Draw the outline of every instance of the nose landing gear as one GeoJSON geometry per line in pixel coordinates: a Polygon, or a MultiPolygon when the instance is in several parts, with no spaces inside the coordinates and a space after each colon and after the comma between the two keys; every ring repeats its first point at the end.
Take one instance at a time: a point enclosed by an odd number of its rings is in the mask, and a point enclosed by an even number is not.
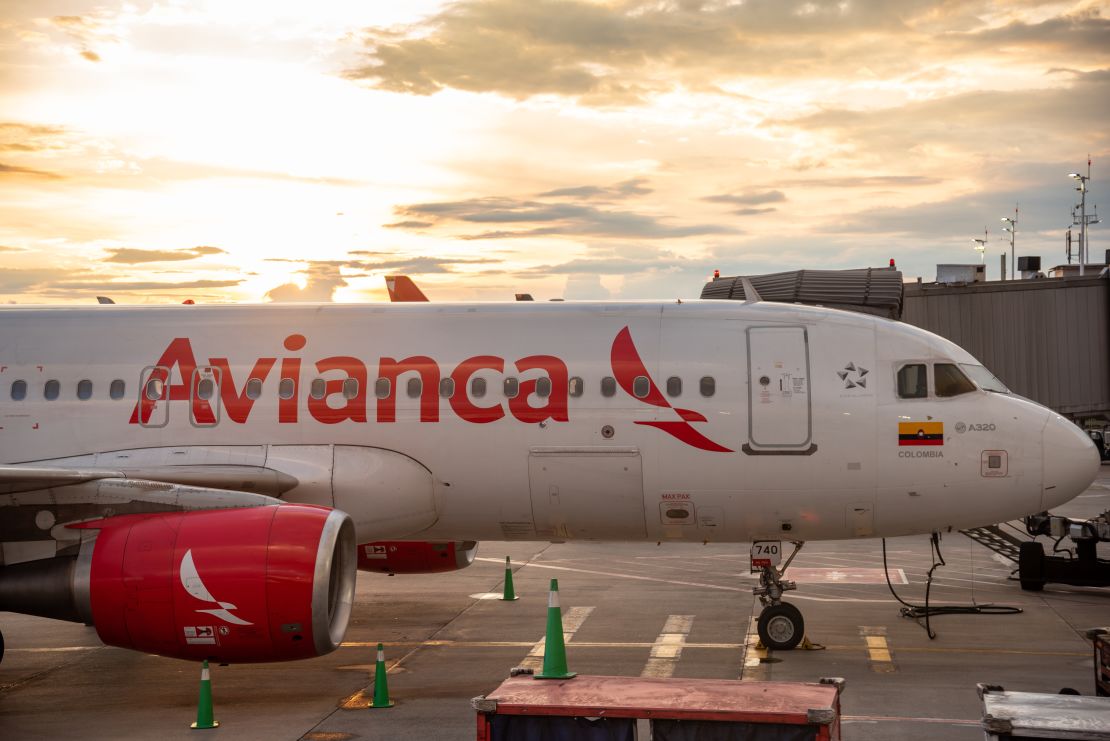
{"type": "Polygon", "coordinates": [[[803,616],[795,606],[781,600],[784,592],[796,589],[796,582],[781,578],[803,545],[804,541],[790,541],[795,548],[780,569],[777,565],[781,557],[777,542],[762,541],[753,543],[751,569],[760,571],[760,584],[752,590],[764,606],[757,621],[757,630],[763,645],[772,650],[792,650],[805,638],[805,628],[803,616]]]}

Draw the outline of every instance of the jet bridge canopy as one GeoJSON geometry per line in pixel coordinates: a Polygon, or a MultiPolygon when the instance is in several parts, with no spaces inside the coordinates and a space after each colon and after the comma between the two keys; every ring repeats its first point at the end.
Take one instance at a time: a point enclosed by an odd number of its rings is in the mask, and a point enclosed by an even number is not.
{"type": "Polygon", "coordinates": [[[756,298],[746,296],[743,281],[749,280],[759,300],[815,305],[861,312],[897,319],[901,317],[903,294],[903,277],[900,271],[888,268],[865,268],[846,270],[801,270],[754,276],[718,277],[704,285],[701,295],[702,299],[748,300],[756,298]]]}

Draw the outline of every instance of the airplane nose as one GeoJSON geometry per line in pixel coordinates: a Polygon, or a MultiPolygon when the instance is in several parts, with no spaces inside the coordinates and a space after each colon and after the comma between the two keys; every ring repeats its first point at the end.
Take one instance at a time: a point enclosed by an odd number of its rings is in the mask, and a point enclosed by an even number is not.
{"type": "Polygon", "coordinates": [[[1051,412],[1043,430],[1043,479],[1042,508],[1046,510],[1069,501],[1087,489],[1098,475],[1101,462],[1096,448],[1090,438],[1076,425],[1057,414],[1051,412]]]}

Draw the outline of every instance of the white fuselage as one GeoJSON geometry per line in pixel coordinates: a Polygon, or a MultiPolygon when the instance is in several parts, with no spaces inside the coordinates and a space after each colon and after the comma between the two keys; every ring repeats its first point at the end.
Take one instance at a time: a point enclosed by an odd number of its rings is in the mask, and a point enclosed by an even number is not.
{"type": "Polygon", "coordinates": [[[82,466],[237,464],[271,467],[299,481],[282,499],[340,507],[354,517],[360,542],[381,538],[446,539],[747,541],[756,538],[807,540],[896,535],[990,524],[1048,508],[1078,495],[1091,479],[1091,442],[1069,423],[1038,404],[1009,394],[975,391],[950,398],[937,397],[932,384],[932,362],[977,363],[968,353],[938,336],[897,322],[847,312],[783,304],[697,301],[677,303],[444,304],[125,307],[6,309],[0,313],[0,462],[82,466]],[[930,367],[926,398],[898,398],[895,374],[906,361],[930,367]],[[940,432],[942,442],[924,445],[899,436],[908,423],[940,432]],[[508,398],[505,379],[518,379],[519,395],[508,398]],[[15,381],[26,382],[25,398],[12,399],[15,381]],[[113,381],[124,381],[122,398],[109,398],[113,381]],[[603,379],[614,378],[611,395],[602,395],[603,379]],[[58,381],[57,397],[49,400],[48,381],[58,381]],[[484,396],[473,389],[475,378],[485,380],[484,396]]]}

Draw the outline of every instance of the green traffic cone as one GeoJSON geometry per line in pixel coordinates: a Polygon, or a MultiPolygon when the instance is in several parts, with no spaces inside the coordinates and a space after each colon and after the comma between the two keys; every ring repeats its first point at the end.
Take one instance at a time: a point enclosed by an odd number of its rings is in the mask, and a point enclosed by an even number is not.
{"type": "Polygon", "coordinates": [[[377,647],[377,657],[375,669],[373,703],[368,707],[372,709],[393,707],[395,703],[390,700],[387,682],[383,643],[379,643],[377,647]]]}
{"type": "Polygon", "coordinates": [[[191,729],[211,729],[219,726],[219,722],[214,720],[210,675],[208,661],[204,660],[202,664],[201,678],[198,704],[197,721],[191,725],[191,729]]]}
{"type": "Polygon", "coordinates": [[[568,671],[558,592],[557,579],[551,579],[548,609],[544,656],[542,669],[539,674],[534,675],[534,679],[567,679],[575,677],[576,673],[568,671]]]}
{"type": "Polygon", "coordinates": [[[506,562],[503,595],[501,599],[503,601],[515,601],[519,597],[515,594],[513,581],[513,577],[510,564],[510,558],[506,555],[506,562]]]}

